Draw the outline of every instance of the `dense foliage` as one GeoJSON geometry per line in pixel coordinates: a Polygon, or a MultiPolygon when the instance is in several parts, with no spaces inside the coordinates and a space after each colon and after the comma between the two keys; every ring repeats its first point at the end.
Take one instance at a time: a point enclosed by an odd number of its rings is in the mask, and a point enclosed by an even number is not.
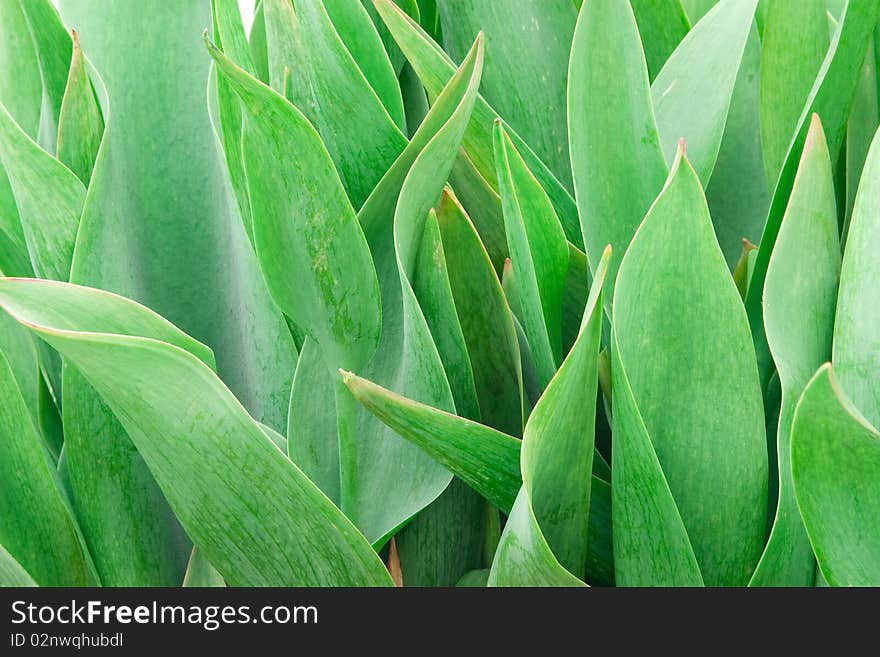
{"type": "Polygon", "coordinates": [[[880,149],[878,0],[260,0],[247,30],[236,0],[119,1],[0,0],[0,585],[546,586],[747,586],[880,585],[880,149]]]}

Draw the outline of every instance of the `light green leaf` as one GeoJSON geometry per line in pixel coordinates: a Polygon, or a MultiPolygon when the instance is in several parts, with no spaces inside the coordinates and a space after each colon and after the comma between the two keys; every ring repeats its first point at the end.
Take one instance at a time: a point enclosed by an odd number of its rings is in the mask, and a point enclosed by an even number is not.
{"type": "Polygon", "coordinates": [[[877,257],[877,246],[880,234],[880,200],[877,196],[877,186],[880,181],[880,136],[875,136],[864,167],[861,184],[857,194],[842,264],[834,330],[833,353],[834,375],[856,407],[873,426],[880,425],[880,311],[877,301],[877,281],[880,276],[880,262],[877,257]]]}
{"type": "Polygon", "coordinates": [[[647,71],[636,21],[628,3],[617,0],[591,0],[582,6],[571,52],[568,99],[572,164],[576,195],[588,261],[595,267],[606,245],[611,244],[613,250],[609,279],[613,286],[619,264],[633,235],[662,186],[668,171],[661,148],[652,106],[647,71]]]}
{"type": "Polygon", "coordinates": [[[87,71],[85,59],[75,32],[73,32],[73,52],[66,86],[59,114],[57,136],[57,158],[78,176],[83,185],[88,186],[103,135],[104,123],[96,95],[87,71]]]}
{"type": "Polygon", "coordinates": [[[529,169],[499,121],[495,130],[495,157],[509,249],[520,294],[524,326],[537,367],[540,385],[544,387],[551,380],[562,357],[562,301],[569,257],[565,234],[549,198],[529,169]]]}
{"type": "Polygon", "coordinates": [[[791,141],[796,132],[803,109],[826,54],[830,42],[825,0],[775,0],[769,3],[764,26],[761,59],[760,96],[761,135],[767,179],[772,186],[778,178],[791,141]]]}
{"type": "MultiPolygon", "coordinates": [[[[5,306],[17,319],[59,351],[81,371],[119,418],[190,537],[231,586],[342,586],[391,584],[386,569],[360,533],[272,442],[210,368],[190,352],[151,336],[120,334],[116,325],[97,331],[92,319],[81,321],[90,307],[84,297],[105,294],[56,283],[58,296],[67,300],[70,309],[59,303],[51,311],[18,296],[15,307],[5,306]],[[65,321],[55,321],[55,311],[65,321]]],[[[135,307],[134,303],[106,295],[118,306],[135,307]]],[[[161,321],[152,317],[150,331],[161,321]]],[[[141,321],[150,312],[139,310],[141,321]]]]}
{"type": "MultiPolygon", "coordinates": [[[[618,449],[621,415],[614,411],[615,431],[612,484],[630,468],[643,468],[656,493],[645,500],[643,490],[633,487],[618,488],[625,513],[643,517],[649,511],[638,506],[663,504],[666,523],[673,522],[675,514],[662,490],[663,482],[648,448],[651,443],[707,585],[744,585],[751,576],[763,546],[766,525],[768,464],[761,391],[743,306],[715,238],[699,178],[684,155],[682,145],[666,185],[632,241],[618,273],[613,322],[618,366],[612,368],[615,406],[622,400],[630,434],[618,449]],[[629,382],[618,394],[618,379],[629,382]],[[632,401],[623,390],[631,387],[632,401]]],[[[635,523],[629,531],[641,533],[640,542],[627,550],[627,558],[638,561],[637,549],[651,550],[651,537],[635,523]]],[[[686,555],[683,538],[677,537],[675,554],[686,555]]],[[[660,570],[654,574],[659,583],[673,574],[660,570]]],[[[696,583],[694,570],[687,568],[687,583],[696,583]]],[[[670,565],[683,566],[686,559],[669,559],[670,565]]],[[[670,524],[666,529],[678,537],[679,531],[670,524]]]]}
{"type": "Polygon", "coordinates": [[[225,587],[226,584],[222,576],[207,560],[201,550],[194,547],[189,560],[182,585],[184,587],[225,587]]]}
{"type": "Polygon", "coordinates": [[[842,239],[845,244],[858,187],[869,150],[880,121],[880,104],[878,100],[877,48],[877,30],[866,54],[847,125],[846,138],[846,213],[843,220],[842,239]]]}
{"type": "Polygon", "coordinates": [[[779,498],[773,528],[763,555],[750,584],[766,586],[812,586],[815,563],[795,499],[791,475],[791,426],[797,401],[813,374],[831,355],[832,335],[841,257],[831,163],[819,118],[814,114],[789,203],[769,265],[764,289],[764,313],[767,337],[782,387],[782,397],[776,442],[779,476],[779,498]]]}
{"type": "Polygon", "coordinates": [[[26,16],[18,0],[4,0],[0,5],[0,101],[29,137],[36,139],[39,131],[42,97],[42,79],[39,64],[32,40],[26,16]]]}
{"type": "Polygon", "coordinates": [[[822,575],[831,586],[877,586],[880,582],[880,543],[875,520],[880,512],[880,492],[877,488],[880,465],[880,433],[870,424],[842,391],[831,365],[827,363],[816,373],[803,393],[795,411],[792,440],[792,468],[796,497],[822,575]]]}
{"type": "Polygon", "coordinates": [[[69,278],[74,246],[86,192],[83,185],[74,173],[45,151],[22,130],[5,107],[0,104],[0,158],[7,173],[14,196],[34,271],[39,277],[65,281],[69,278]]]}
{"type": "Polygon", "coordinates": [[[688,142],[692,162],[704,187],[709,183],[718,155],[727,120],[731,100],[758,0],[720,0],[693,28],[676,49],[654,81],[651,90],[660,138],[667,162],[673,161],[678,140],[684,138],[688,142]]]}
{"type": "Polygon", "coordinates": [[[31,577],[3,546],[0,544],[0,587],[36,587],[37,585],[31,577]]]}

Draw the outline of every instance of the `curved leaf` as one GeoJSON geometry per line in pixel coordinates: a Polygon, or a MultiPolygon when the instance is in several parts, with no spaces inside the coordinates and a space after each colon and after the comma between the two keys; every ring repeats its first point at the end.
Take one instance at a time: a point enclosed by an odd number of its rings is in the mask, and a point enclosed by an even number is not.
{"type": "Polygon", "coordinates": [[[615,0],[592,0],[582,5],[572,47],[569,76],[568,109],[572,166],[576,195],[588,261],[594,268],[606,245],[611,244],[613,250],[609,279],[613,286],[620,261],[645,214],[662,187],[668,171],[661,148],[651,100],[648,76],[636,21],[628,3],[615,0]]]}
{"type": "Polygon", "coordinates": [[[767,336],[782,386],[782,397],[776,442],[779,474],[779,498],[773,527],[766,547],[750,585],[779,586],[813,586],[815,563],[795,499],[791,475],[791,427],[796,403],[809,380],[821,364],[830,359],[837,288],[841,259],[831,161],[819,118],[814,115],[789,203],[768,269],[764,293],[764,313],[767,336]]]}
{"type": "Polygon", "coordinates": [[[680,0],[671,0],[664,2],[657,2],[653,0],[629,0],[635,16],[645,53],[648,69],[651,79],[655,78],[665,63],[688,32],[691,26],[680,0]]]}
{"type": "Polygon", "coordinates": [[[75,241],[86,192],[77,176],[45,151],[22,130],[5,107],[0,104],[0,156],[12,189],[35,273],[40,277],[65,281],[69,279],[75,241]]]}
{"type": "MultiPolygon", "coordinates": [[[[619,362],[625,370],[634,403],[658,459],[707,585],[744,585],[750,578],[762,549],[766,528],[768,463],[762,398],[747,323],[739,296],[715,238],[700,181],[684,155],[682,144],[666,185],[635,236],[619,269],[613,319],[619,362]]],[[[620,461],[615,448],[613,479],[622,462],[627,469],[626,453],[620,461]]],[[[639,490],[629,491],[635,497],[623,505],[639,505],[639,490]]],[[[644,447],[634,457],[651,460],[644,447]]],[[[635,435],[642,433],[634,417],[631,421],[635,435]]],[[[616,434],[620,433],[618,413],[614,413],[616,434]]],[[[635,467],[656,468],[646,462],[635,467]]],[[[637,436],[626,440],[645,442],[637,436]]],[[[620,397],[615,387],[614,402],[620,397]]]]}
{"type": "Polygon", "coordinates": [[[877,586],[880,582],[880,541],[875,520],[880,512],[880,493],[877,475],[880,470],[880,433],[868,423],[840,389],[831,366],[827,364],[818,371],[804,391],[795,411],[792,439],[792,468],[796,497],[822,575],[831,586],[877,586]]]}
{"type": "Polygon", "coordinates": [[[103,134],[104,123],[100,108],[86,68],[85,59],[75,31],[73,31],[73,52],[66,86],[58,117],[57,142],[57,158],[78,176],[83,185],[88,186],[103,134]]]}
{"type": "Polygon", "coordinates": [[[31,577],[11,555],[6,550],[1,544],[0,546],[0,587],[36,587],[37,585],[31,577]]]}
{"type": "MultiPolygon", "coordinates": [[[[177,346],[149,337],[108,332],[78,321],[86,314],[80,288],[59,284],[58,293],[73,309],[59,314],[66,320],[58,323],[40,308],[19,298],[17,306],[6,310],[71,361],[108,403],[138,449],[190,537],[231,586],[386,585],[391,583],[383,564],[350,522],[277,448],[205,362],[177,346]]],[[[116,304],[135,306],[131,302],[115,299],[116,304]]]]}
{"type": "Polygon", "coordinates": [[[709,184],[721,144],[733,92],[758,0],[721,0],[692,29],[670,57],[652,85],[652,95],[659,133],[667,162],[673,162],[677,140],[684,138],[688,141],[691,160],[704,187],[709,184]]]}
{"type": "Polygon", "coordinates": [[[880,425],[880,310],[877,301],[877,281],[880,276],[880,264],[877,257],[877,244],[880,237],[880,201],[877,197],[877,186],[880,182],[880,133],[875,137],[865,164],[853,212],[840,274],[840,285],[834,329],[833,356],[835,376],[861,413],[875,426],[880,425]]]}

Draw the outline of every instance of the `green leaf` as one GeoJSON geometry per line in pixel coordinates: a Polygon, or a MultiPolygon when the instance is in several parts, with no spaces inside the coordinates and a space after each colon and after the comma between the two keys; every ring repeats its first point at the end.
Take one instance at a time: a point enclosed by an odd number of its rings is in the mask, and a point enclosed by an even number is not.
{"type": "MultiPolygon", "coordinates": [[[[391,582],[380,560],[356,529],[280,450],[276,447],[207,364],[188,351],[149,335],[124,335],[113,324],[100,331],[86,312],[92,307],[86,298],[104,295],[116,306],[135,307],[130,301],[68,285],[55,284],[56,294],[67,302],[59,313],[60,322],[40,305],[17,296],[15,307],[5,306],[9,312],[73,363],[96,389],[122,423],[187,532],[206,557],[232,586],[385,585],[391,582]]],[[[151,315],[150,331],[161,322],[144,309],[138,309],[139,320],[151,315]]],[[[54,284],[18,283],[33,286],[54,284]]]]}
{"type": "Polygon", "coordinates": [[[503,6],[478,0],[440,0],[438,6],[444,49],[454,61],[460,61],[478,32],[483,30],[489,52],[480,92],[529,145],[566,188],[571,188],[571,169],[568,150],[567,121],[564,99],[566,94],[569,54],[577,13],[572,3],[541,0],[507,0],[503,6]]]}
{"type": "Polygon", "coordinates": [[[242,135],[242,152],[251,207],[256,251],[269,290],[279,307],[317,342],[328,368],[360,368],[370,360],[379,342],[381,311],[378,284],[368,245],[327,150],[305,116],[281,96],[239,68],[211,44],[206,42],[219,70],[241,100],[245,119],[242,135]]]}
{"type": "Polygon", "coordinates": [[[526,425],[522,446],[521,463],[523,485],[503,532],[489,579],[490,586],[521,585],[578,583],[586,571],[592,463],[594,450],[595,404],[598,380],[598,356],[603,316],[602,291],[611,249],[607,249],[599,263],[587,305],[581,331],[573,347],[537,403],[526,425]]]}
{"type": "Polygon", "coordinates": [[[470,219],[452,193],[447,188],[440,199],[437,214],[453,297],[470,360],[480,413],[475,418],[487,425],[516,436],[522,432],[522,379],[519,350],[512,315],[488,255],[470,219]]]}
{"type": "Polygon", "coordinates": [[[880,426],[880,381],[877,374],[880,369],[880,310],[877,303],[877,281],[880,274],[880,264],[877,257],[877,244],[880,237],[880,210],[876,191],[880,175],[880,137],[875,137],[866,161],[859,190],[857,194],[842,264],[834,330],[833,355],[834,375],[856,407],[873,426],[880,426]]]}
{"type": "Polygon", "coordinates": [[[39,131],[43,87],[41,73],[26,17],[18,0],[6,0],[0,3],[0,101],[25,133],[32,139],[36,139],[39,131]]]}
{"type": "MultiPolygon", "coordinates": [[[[140,6],[125,3],[109,5],[97,13],[89,0],[61,0],[61,13],[69,24],[77,26],[81,45],[100,74],[107,91],[93,78],[105,115],[104,141],[92,175],[76,245],[71,281],[119,293],[147,304],[216,351],[219,373],[256,419],[276,428],[285,427],[289,392],[296,354],[287,326],[265,288],[224,170],[223,156],[206,111],[206,92],[211,62],[198,36],[211,22],[211,6],[206,2],[163,3],[145,14],[140,6]],[[113,99],[110,108],[102,99],[113,99]]],[[[64,371],[63,400],[65,446],[76,512],[104,583],[177,586],[181,582],[191,547],[142,459],[110,409],[70,363],[64,371]]]]}
{"type": "MultiPolygon", "coordinates": [[[[316,128],[332,157],[353,206],[359,208],[407,144],[406,138],[387,111],[333,25],[323,3],[310,0],[264,0],[271,74],[275,48],[282,48],[290,52],[284,62],[296,77],[294,101],[316,128]]],[[[272,81],[277,91],[277,71],[272,81]]]]}
{"type": "Polygon", "coordinates": [[[792,440],[792,467],[796,497],[821,573],[831,586],[877,586],[880,581],[880,551],[875,520],[880,510],[880,492],[877,488],[877,474],[880,469],[880,433],[870,424],[842,391],[831,365],[827,363],[816,373],[803,393],[795,411],[792,440]]]}
{"type": "Polygon", "coordinates": [[[553,376],[562,357],[562,301],[569,257],[565,234],[549,198],[516,149],[499,121],[495,130],[495,155],[509,250],[520,293],[524,327],[536,362],[540,384],[543,388],[553,376]]]}
{"type": "Polygon", "coordinates": [[[764,293],[764,313],[767,337],[782,387],[782,397],[776,442],[779,474],[779,497],[773,528],[751,584],[767,586],[812,586],[815,563],[795,499],[791,475],[791,426],[797,401],[815,371],[830,358],[836,297],[841,258],[831,161],[819,118],[814,114],[791,196],[768,269],[764,293]]]}
{"type": "Polygon", "coordinates": [[[42,101],[39,131],[37,139],[41,146],[51,153],[55,152],[60,116],[71,60],[73,46],[71,36],[66,29],[54,4],[49,0],[18,0],[29,27],[42,79],[42,101]]]}
{"type": "Polygon", "coordinates": [[[6,170],[14,196],[35,273],[40,277],[66,281],[69,277],[75,241],[86,192],[85,188],[74,173],[45,151],[22,130],[5,107],[0,104],[0,158],[6,170]]]}
{"type": "Polygon", "coordinates": [[[66,86],[59,114],[57,136],[57,158],[73,172],[87,188],[103,135],[104,123],[98,101],[86,68],[85,59],[75,32],[73,32],[73,52],[66,86]]]}
{"type": "Polygon", "coordinates": [[[406,129],[403,101],[397,75],[375,26],[363,4],[356,2],[324,2],[324,6],[337,32],[363,75],[373,89],[394,122],[402,131],[406,129]]]}
{"type": "Polygon", "coordinates": [[[263,0],[257,0],[254,14],[254,18],[249,36],[249,45],[251,53],[251,58],[254,64],[254,70],[255,74],[263,83],[268,84],[270,80],[267,41],[267,31],[265,17],[265,11],[263,0]]]}
{"type": "Polygon", "coordinates": [[[36,582],[45,586],[84,586],[91,583],[85,557],[79,543],[73,519],[59,491],[31,417],[6,357],[0,353],[0,422],[0,478],[3,482],[4,492],[0,502],[0,542],[16,561],[22,565],[36,582]]]}
{"type": "MultiPolygon", "coordinates": [[[[420,78],[431,100],[436,98],[456,69],[449,57],[418,24],[397,8],[391,0],[375,0],[376,8],[397,43],[420,78]]],[[[583,246],[576,205],[569,192],[527,144],[513,130],[507,129],[508,134],[515,146],[550,198],[562,224],[568,239],[579,248],[583,246]]],[[[480,96],[477,100],[473,114],[463,141],[463,147],[477,172],[492,186],[496,186],[496,168],[493,152],[493,123],[499,114],[480,96]]]]}
{"type": "Polygon", "coordinates": [[[629,0],[635,16],[645,53],[648,69],[651,79],[655,78],[663,66],[690,29],[690,23],[679,0],[671,0],[660,2],[653,0],[629,0]]]}
{"type": "Polygon", "coordinates": [[[837,162],[843,142],[847,121],[867,48],[875,25],[880,17],[880,0],[850,0],[847,4],[840,29],[836,33],[810,94],[789,147],[773,196],[754,265],[745,302],[755,346],[762,386],[766,387],[772,373],[772,361],[763,328],[762,311],[763,286],[769,261],[789,197],[808,128],[809,117],[814,113],[821,117],[827,140],[831,162],[837,162]]]}
{"type": "Polygon", "coordinates": [[[3,546],[0,544],[0,587],[36,587],[37,585],[31,577],[3,546]]]}
{"type": "Polygon", "coordinates": [[[606,245],[611,244],[613,251],[608,280],[614,285],[619,264],[637,228],[662,187],[668,171],[661,148],[651,101],[648,77],[636,20],[628,3],[615,0],[591,0],[582,6],[572,48],[569,75],[568,105],[573,175],[587,257],[592,269],[596,266],[606,245]]]}
{"type": "Polygon", "coordinates": [[[758,0],[720,0],[693,28],[676,49],[652,84],[652,96],[661,142],[668,163],[673,162],[677,141],[683,137],[691,146],[691,159],[704,187],[708,184],[715,166],[727,120],[731,100],[758,0]]]}
{"type": "MultiPolygon", "coordinates": [[[[768,464],[761,391],[743,306],[715,237],[699,178],[684,155],[682,144],[666,185],[635,236],[619,269],[613,319],[617,353],[613,373],[615,406],[621,402],[628,435],[618,449],[622,415],[616,411],[612,485],[631,468],[644,470],[654,492],[646,498],[636,478],[620,489],[621,507],[631,523],[648,513],[651,506],[661,505],[665,530],[675,535],[675,546],[665,546],[681,557],[668,561],[688,583],[696,583],[696,574],[687,562],[684,537],[680,537],[661,475],[665,478],[707,585],[744,585],[751,576],[763,546],[766,525],[768,464]],[[661,471],[648,449],[652,442],[661,471]]],[[[645,561],[652,550],[651,537],[636,523],[628,532],[639,532],[627,549],[627,559],[639,561],[638,550],[646,550],[645,561]]],[[[674,573],[656,571],[656,582],[663,582],[674,573]]]]}
{"type": "Polygon", "coordinates": [[[772,184],[778,179],[792,138],[796,133],[803,109],[825,58],[830,40],[825,0],[777,0],[769,3],[763,33],[761,60],[760,93],[761,136],[767,180],[772,184]]]}

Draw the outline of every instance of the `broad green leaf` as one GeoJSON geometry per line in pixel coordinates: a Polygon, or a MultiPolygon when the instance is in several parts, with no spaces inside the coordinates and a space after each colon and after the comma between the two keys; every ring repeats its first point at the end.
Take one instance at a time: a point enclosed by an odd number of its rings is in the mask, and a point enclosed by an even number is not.
{"type": "Polygon", "coordinates": [[[681,0],[682,5],[692,25],[696,23],[717,4],[719,0],[681,0]]]}
{"type": "Polygon", "coordinates": [[[749,287],[745,302],[755,346],[762,386],[766,387],[772,372],[772,361],[763,328],[762,311],[762,297],[767,268],[791,190],[808,128],[809,117],[814,113],[821,117],[827,140],[831,162],[837,162],[842,146],[848,118],[869,42],[880,14],[880,0],[848,0],[840,28],[836,33],[806,103],[790,145],[778,180],[775,187],[760,243],[755,259],[749,287]]]}
{"type": "Polygon", "coordinates": [[[707,200],[718,240],[729,266],[733,269],[741,252],[742,238],[755,241],[760,238],[770,201],[766,177],[763,169],[758,105],[761,47],[757,29],[753,26],[746,44],[732,97],[726,125],[714,171],[706,190],[707,200]]]}
{"type": "MultiPolygon", "coordinates": [[[[436,98],[455,70],[452,60],[429,35],[390,0],[374,0],[377,10],[424,85],[430,99],[436,98]]],[[[511,140],[552,201],[568,239],[580,249],[583,245],[576,205],[569,192],[534,152],[512,129],[507,129],[511,140]]],[[[463,141],[463,147],[475,169],[490,185],[497,188],[496,173],[493,151],[493,124],[499,114],[480,96],[477,100],[473,114],[463,141]]]]}
{"type": "Polygon", "coordinates": [[[31,577],[3,546],[0,544],[0,587],[36,587],[37,585],[31,577]]]}
{"type": "Polygon", "coordinates": [[[272,52],[281,47],[290,52],[285,63],[296,77],[293,87],[295,102],[316,128],[332,157],[353,206],[358,210],[406,145],[406,138],[387,111],[333,25],[323,3],[308,0],[264,0],[271,78],[275,57],[272,52]],[[308,97],[309,106],[302,106],[302,97],[308,97]]]}
{"type": "Polygon", "coordinates": [[[797,501],[822,575],[831,586],[877,586],[880,582],[880,544],[875,520],[880,512],[880,493],[877,476],[880,466],[880,434],[856,408],[841,388],[836,376],[836,369],[827,363],[816,373],[803,393],[795,411],[792,440],[792,470],[797,501]]]}
{"type": "Polygon", "coordinates": [[[182,585],[184,587],[225,587],[226,585],[222,576],[208,561],[202,552],[199,548],[194,547],[189,560],[182,585]]]}
{"type": "Polygon", "coordinates": [[[254,18],[248,38],[251,54],[251,58],[254,64],[255,72],[256,77],[266,84],[270,83],[267,41],[267,30],[266,26],[264,5],[262,0],[257,0],[254,14],[254,18]]]}
{"type": "Polygon", "coordinates": [[[42,79],[42,102],[39,131],[37,139],[41,146],[51,153],[55,152],[62,103],[71,62],[72,44],[71,34],[66,30],[55,6],[51,0],[18,0],[28,24],[42,79]]]}
{"type": "MultiPolygon", "coordinates": [[[[33,301],[16,297],[16,307],[7,309],[21,322],[54,347],[86,377],[119,418],[190,537],[231,586],[385,585],[391,583],[380,560],[357,530],[273,443],[208,365],[187,350],[149,336],[120,334],[115,326],[96,331],[83,296],[104,294],[56,283],[58,293],[71,307],[53,303],[62,321],[33,301]]],[[[106,295],[116,304],[132,307],[134,303],[106,295]]],[[[140,310],[141,320],[149,312],[140,310]]]]}
{"type": "Polygon", "coordinates": [[[0,159],[6,171],[15,200],[34,271],[40,277],[64,281],[68,280],[77,232],[86,192],[83,185],[74,173],[45,151],[22,130],[4,105],[0,105],[0,159]]]}
{"type": "Polygon", "coordinates": [[[0,5],[0,101],[25,133],[32,139],[36,139],[39,131],[43,86],[39,64],[32,40],[26,16],[18,0],[1,0],[0,5]]]}
{"type": "Polygon", "coordinates": [[[661,143],[668,163],[673,161],[678,140],[684,138],[689,143],[692,162],[704,187],[709,183],[718,155],[734,89],[758,0],[722,0],[697,23],[672,54],[652,84],[651,91],[661,143]]]}
{"type": "Polygon", "coordinates": [[[751,584],[767,586],[812,586],[815,563],[795,499],[791,475],[791,426],[797,401],[813,374],[831,355],[832,335],[841,257],[831,163],[820,121],[814,114],[790,200],[768,268],[764,294],[764,314],[767,337],[783,389],[776,442],[779,477],[779,497],[773,528],[751,584]]]}
{"type": "Polygon", "coordinates": [[[499,121],[495,130],[495,157],[509,250],[519,288],[524,326],[536,363],[541,387],[545,386],[553,376],[562,357],[562,302],[569,257],[565,234],[549,198],[516,149],[499,121]]]}
{"type": "Polygon", "coordinates": [[[834,330],[833,353],[834,375],[855,406],[872,425],[880,427],[880,308],[877,303],[877,281],[880,274],[880,262],[877,257],[877,245],[880,238],[880,210],[877,187],[880,182],[880,136],[875,136],[864,167],[861,184],[857,194],[842,264],[834,330]]]}
{"type": "Polygon", "coordinates": [[[454,585],[457,587],[462,587],[466,588],[470,587],[475,588],[485,588],[487,585],[489,574],[490,573],[489,569],[481,569],[468,572],[454,585]]]}
{"type": "Polygon", "coordinates": [[[86,558],[80,546],[71,514],[57,486],[25,402],[6,357],[0,353],[0,428],[0,478],[3,482],[3,494],[0,498],[0,542],[16,561],[22,565],[35,581],[44,586],[84,586],[90,583],[86,558]]]}
{"type": "Polygon", "coordinates": [[[661,2],[654,0],[629,0],[638,25],[638,29],[645,52],[645,57],[651,79],[655,78],[669,57],[690,29],[690,23],[680,0],[668,0],[661,2]]]}
{"type": "MultiPolygon", "coordinates": [[[[265,288],[224,169],[223,155],[210,123],[205,96],[211,63],[198,36],[212,21],[210,3],[198,0],[159,4],[146,13],[138,4],[114,3],[96,12],[91,0],[62,0],[59,7],[67,25],[76,28],[84,51],[100,73],[106,90],[93,78],[105,121],[104,141],[92,175],[76,245],[71,281],[122,294],[150,306],[216,351],[219,373],[255,418],[275,428],[285,427],[289,392],[296,354],[289,330],[265,288]]],[[[66,455],[76,512],[104,584],[180,585],[191,547],[142,459],[111,410],[70,363],[64,371],[63,404],[66,455]]]]}
{"type": "Polygon", "coordinates": [[[598,357],[603,315],[602,291],[611,250],[607,248],[598,265],[580,333],[573,347],[537,403],[525,427],[521,457],[523,484],[502,535],[489,578],[489,585],[527,585],[578,584],[586,571],[592,463],[594,450],[595,407],[598,379],[598,357]]]}
{"type": "Polygon", "coordinates": [[[760,96],[761,136],[767,179],[772,186],[778,178],[791,141],[796,132],[803,109],[826,54],[830,40],[825,0],[777,0],[769,3],[764,26],[761,57],[760,96]]]}
{"type": "Polygon", "coordinates": [[[358,2],[331,2],[323,3],[334,27],[360,70],[376,94],[395,123],[402,131],[406,129],[402,96],[395,69],[392,65],[380,36],[364,5],[358,2]]]}
{"type": "Polygon", "coordinates": [[[470,360],[480,413],[475,418],[490,426],[515,436],[520,435],[522,428],[522,393],[520,357],[512,315],[488,255],[470,219],[451,192],[447,188],[440,199],[437,214],[453,297],[470,360]]]}
{"type": "Polygon", "coordinates": [[[569,75],[568,106],[573,176],[587,258],[594,269],[606,245],[611,244],[613,251],[608,280],[614,285],[619,264],[633,235],[662,187],[668,171],[661,148],[652,105],[647,71],[636,20],[628,3],[615,0],[593,0],[582,5],[572,48],[569,75]]]}
{"type": "MultiPolygon", "coordinates": [[[[761,393],[748,327],[741,301],[715,237],[700,181],[681,147],[665,187],[633,239],[618,273],[613,322],[619,367],[623,368],[633,398],[617,390],[618,367],[613,367],[615,405],[623,397],[629,432],[620,451],[617,446],[622,415],[615,411],[615,449],[612,472],[615,483],[619,469],[641,468],[650,473],[655,494],[646,499],[638,488],[623,487],[621,504],[630,513],[643,515],[649,511],[633,507],[661,504],[667,524],[675,519],[659,475],[666,479],[706,585],[744,585],[750,578],[763,547],[766,526],[768,461],[761,393]],[[652,443],[661,472],[648,449],[652,443]],[[628,466],[627,445],[634,452],[628,466]]],[[[675,538],[677,555],[686,556],[684,537],[675,538]]],[[[650,537],[641,536],[637,549],[650,549],[650,537]]],[[[654,575],[660,583],[671,574],[660,570],[654,575]]],[[[695,573],[688,567],[686,581],[694,583],[695,573]]],[[[638,561],[638,555],[630,546],[627,557],[638,561]]],[[[678,536],[678,529],[668,524],[666,530],[678,536]]],[[[686,560],[669,560],[682,567],[686,560]]]]}
{"type": "Polygon", "coordinates": [[[73,172],[87,188],[104,132],[104,120],[86,66],[85,59],[75,32],[74,31],[72,58],[70,64],[69,75],[59,113],[57,136],[57,158],[73,172]]]}
{"type": "Polygon", "coordinates": [[[454,61],[460,62],[479,30],[485,33],[488,55],[480,93],[534,150],[565,188],[571,188],[571,169],[568,151],[567,122],[565,104],[569,54],[577,13],[573,5],[567,1],[525,0],[507,0],[501,4],[480,0],[440,0],[437,4],[441,24],[444,49],[454,61]]]}
{"type": "Polygon", "coordinates": [[[251,208],[256,252],[267,285],[278,306],[317,342],[329,368],[361,368],[372,356],[379,341],[381,314],[378,284],[368,245],[331,159],[314,128],[295,106],[230,61],[210,43],[206,44],[221,73],[242,102],[245,119],[241,147],[251,208]]]}
{"type": "MultiPolygon", "coordinates": [[[[406,60],[377,12],[372,0],[360,0],[373,22],[395,71],[400,74],[406,60]]],[[[421,23],[421,9],[419,0],[394,0],[398,7],[417,22],[421,23]]],[[[437,10],[434,6],[434,21],[437,22],[437,10]]]]}

